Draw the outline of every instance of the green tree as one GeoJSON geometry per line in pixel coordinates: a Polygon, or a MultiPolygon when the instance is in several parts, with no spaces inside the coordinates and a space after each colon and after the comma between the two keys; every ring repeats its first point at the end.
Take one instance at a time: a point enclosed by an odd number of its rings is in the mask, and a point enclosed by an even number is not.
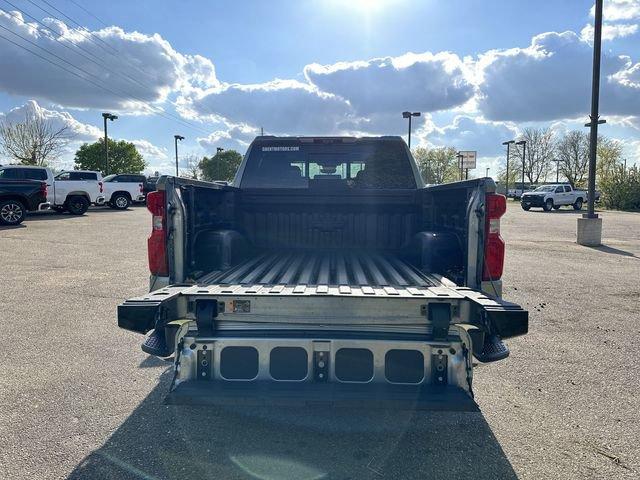
{"type": "Polygon", "coordinates": [[[213,157],[204,157],[199,164],[199,168],[202,173],[202,178],[207,181],[232,181],[243,157],[240,153],[234,150],[225,150],[217,152],[213,157]]]}
{"type": "Polygon", "coordinates": [[[459,172],[457,156],[457,152],[455,148],[451,147],[431,148],[419,147],[413,150],[413,155],[425,183],[430,184],[440,184],[459,180],[459,172]]]}
{"type": "Polygon", "coordinates": [[[104,141],[100,140],[92,144],[83,144],[77,151],[75,155],[75,166],[79,169],[100,171],[104,175],[112,173],[140,173],[147,165],[143,157],[137,150],[134,144],[123,140],[117,141],[108,139],[108,150],[108,172],[105,171],[105,162],[104,141]]]}

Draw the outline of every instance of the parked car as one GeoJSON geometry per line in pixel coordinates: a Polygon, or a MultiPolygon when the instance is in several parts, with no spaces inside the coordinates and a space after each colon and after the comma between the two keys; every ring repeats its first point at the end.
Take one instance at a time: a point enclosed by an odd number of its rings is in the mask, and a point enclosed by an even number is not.
{"type": "Polygon", "coordinates": [[[148,242],[151,293],[125,302],[117,308],[119,327],[146,335],[143,351],[163,357],[175,355],[175,375],[168,403],[186,403],[315,402],[358,405],[371,404],[410,408],[430,408],[434,403],[463,409],[472,396],[473,356],[482,363],[503,360],[510,353],[502,339],[527,333],[528,313],[520,307],[500,299],[505,246],[500,234],[500,217],[506,212],[506,197],[495,193],[496,185],[489,177],[426,187],[405,142],[400,137],[338,138],[258,137],[250,146],[231,186],[163,175],[155,192],[148,193],[147,206],[152,215],[152,232],[148,242]]]}
{"type": "Polygon", "coordinates": [[[583,204],[587,198],[587,192],[583,190],[574,190],[572,186],[568,184],[552,184],[550,185],[544,185],[537,188],[531,192],[526,192],[521,199],[521,205],[523,209],[527,211],[532,207],[540,207],[547,211],[554,209],[558,210],[561,206],[572,206],[574,210],[581,210],[583,204]]]}
{"type": "MultiPolygon", "coordinates": [[[[521,197],[523,192],[522,188],[510,188],[507,193],[507,198],[520,199],[521,197]]],[[[525,187],[524,191],[525,193],[534,189],[536,187],[527,186],[529,187],[525,187]]]]}
{"type": "Polygon", "coordinates": [[[146,182],[146,178],[144,175],[132,174],[113,174],[105,177],[103,181],[104,187],[105,202],[112,208],[122,210],[126,209],[134,202],[144,202],[146,197],[144,191],[144,185],[146,182]]]}
{"type": "Polygon", "coordinates": [[[52,208],[60,212],[67,211],[75,215],[81,215],[85,213],[91,204],[102,205],[105,199],[101,182],[102,178],[100,172],[80,170],[62,172],[54,177],[53,172],[46,167],[17,165],[8,165],[0,168],[5,178],[36,180],[46,182],[47,186],[47,199],[52,208]]]}
{"type": "MultiPolygon", "coordinates": [[[[30,180],[22,180],[7,178],[4,177],[8,170],[0,169],[0,224],[7,225],[18,225],[23,221],[28,211],[37,211],[49,209],[50,205],[47,199],[47,187],[46,182],[30,180]]],[[[10,178],[12,172],[8,172],[10,178]]]]}

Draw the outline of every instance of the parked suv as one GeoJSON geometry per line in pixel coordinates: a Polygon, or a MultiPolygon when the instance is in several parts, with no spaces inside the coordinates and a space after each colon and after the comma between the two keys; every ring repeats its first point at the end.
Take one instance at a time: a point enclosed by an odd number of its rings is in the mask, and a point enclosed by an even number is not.
{"type": "Polygon", "coordinates": [[[104,178],[104,184],[105,202],[112,208],[123,210],[128,208],[132,202],[145,202],[145,197],[144,186],[146,182],[146,176],[138,174],[113,174],[104,178]]]}
{"type": "Polygon", "coordinates": [[[91,204],[101,205],[104,201],[104,195],[102,189],[102,177],[99,172],[82,170],[62,172],[54,177],[53,172],[48,167],[17,165],[8,165],[0,168],[3,178],[19,180],[34,180],[46,182],[47,188],[47,201],[51,204],[52,208],[60,212],[67,211],[75,215],[81,215],[85,213],[91,204]]]}

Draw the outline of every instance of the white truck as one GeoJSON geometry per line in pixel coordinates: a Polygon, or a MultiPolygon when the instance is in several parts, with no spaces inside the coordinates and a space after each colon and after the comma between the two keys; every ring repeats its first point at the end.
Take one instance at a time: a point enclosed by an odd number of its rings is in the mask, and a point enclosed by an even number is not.
{"type": "Polygon", "coordinates": [[[150,294],[128,300],[118,307],[118,324],[121,328],[147,335],[141,349],[159,357],[174,356],[174,379],[167,402],[177,404],[245,404],[378,406],[397,409],[473,409],[472,395],[473,359],[488,363],[505,359],[510,352],[502,340],[528,333],[528,312],[500,298],[505,246],[500,234],[500,218],[506,211],[506,200],[489,177],[426,187],[406,144],[400,137],[262,137],[253,141],[231,185],[164,176],[157,181],[157,190],[148,194],[147,207],[152,214],[152,232],[148,240],[150,294]]]}
{"type": "Polygon", "coordinates": [[[13,165],[7,165],[0,168],[4,170],[11,170],[11,178],[21,180],[39,180],[47,183],[47,200],[53,209],[59,212],[67,211],[74,215],[81,215],[85,213],[91,204],[102,205],[105,200],[102,183],[102,177],[99,172],[83,170],[64,171],[55,176],[50,168],[37,166],[13,165]]]}
{"type": "Polygon", "coordinates": [[[574,210],[581,210],[583,204],[587,199],[587,192],[582,190],[576,190],[569,184],[552,184],[548,185],[543,185],[530,192],[525,192],[521,199],[521,206],[526,212],[532,207],[542,207],[544,211],[557,210],[562,206],[572,206],[574,210]]]}
{"type": "Polygon", "coordinates": [[[104,177],[104,185],[105,203],[112,208],[120,210],[125,210],[134,202],[140,203],[145,201],[146,197],[144,190],[146,179],[145,175],[137,174],[114,174],[104,177]]]}

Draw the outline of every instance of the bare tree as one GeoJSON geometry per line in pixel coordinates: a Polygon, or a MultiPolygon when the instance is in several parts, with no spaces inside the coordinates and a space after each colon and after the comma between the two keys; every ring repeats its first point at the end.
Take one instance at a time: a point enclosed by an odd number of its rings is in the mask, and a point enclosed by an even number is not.
{"type": "Polygon", "coordinates": [[[429,184],[439,184],[458,180],[459,173],[456,148],[450,147],[446,147],[429,149],[422,147],[418,147],[412,152],[425,182],[429,184]]]}
{"type": "Polygon", "coordinates": [[[6,121],[0,122],[0,149],[8,156],[23,164],[43,166],[62,153],[64,149],[72,138],[67,125],[60,127],[56,126],[49,120],[33,114],[26,116],[24,122],[14,123],[6,121]]]}
{"type": "Polygon", "coordinates": [[[556,158],[559,163],[559,170],[573,186],[582,184],[586,177],[588,172],[589,150],[589,134],[578,131],[570,131],[556,142],[556,158]]]}
{"type": "MultiPolygon", "coordinates": [[[[530,128],[523,129],[522,139],[526,141],[526,152],[524,162],[524,168],[525,174],[531,184],[535,184],[542,180],[546,180],[547,176],[552,169],[552,162],[554,159],[555,147],[553,133],[549,128],[540,129],[530,128]]],[[[519,161],[520,172],[522,170],[522,160],[519,161]]]]}
{"type": "Polygon", "coordinates": [[[202,173],[200,169],[200,159],[196,155],[192,154],[183,158],[181,162],[183,168],[182,171],[181,176],[188,178],[197,180],[201,177],[202,173]]]}

